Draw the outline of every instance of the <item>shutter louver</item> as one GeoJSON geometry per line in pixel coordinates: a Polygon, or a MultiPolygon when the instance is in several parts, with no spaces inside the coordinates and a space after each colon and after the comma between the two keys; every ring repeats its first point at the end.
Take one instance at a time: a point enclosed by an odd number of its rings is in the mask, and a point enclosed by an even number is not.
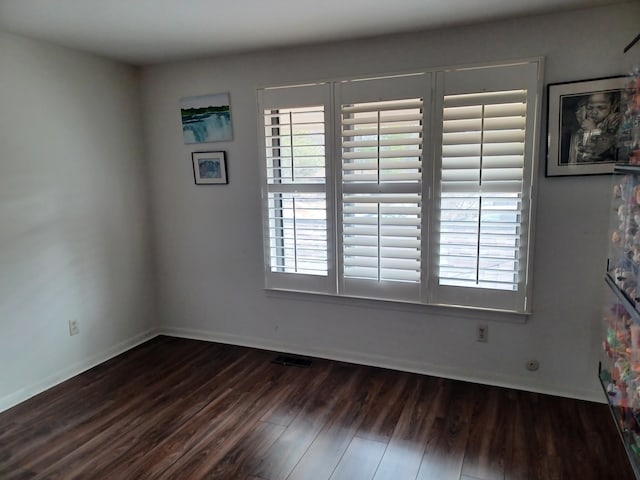
{"type": "Polygon", "coordinates": [[[343,274],[345,279],[361,279],[376,282],[401,282],[420,283],[421,270],[421,198],[422,152],[422,98],[349,104],[342,106],[342,232],[343,274]]]}
{"type": "Polygon", "coordinates": [[[270,268],[272,272],[293,273],[326,276],[328,258],[325,177],[325,139],[324,106],[264,110],[264,124],[265,134],[268,225],[270,268]]]}
{"type": "Polygon", "coordinates": [[[439,228],[439,285],[474,287],[513,291],[517,291],[520,275],[520,252],[527,237],[523,231],[522,213],[524,208],[523,189],[525,154],[525,130],[527,106],[527,90],[512,90],[474,94],[448,95],[444,96],[441,177],[441,198],[439,228]]]}

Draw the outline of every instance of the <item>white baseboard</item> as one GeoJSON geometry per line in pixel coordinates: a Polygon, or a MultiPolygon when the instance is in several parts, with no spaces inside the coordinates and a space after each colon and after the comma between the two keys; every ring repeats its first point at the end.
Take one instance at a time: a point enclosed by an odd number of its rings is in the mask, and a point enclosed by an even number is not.
{"type": "Polygon", "coordinates": [[[440,377],[539,393],[604,403],[603,397],[600,392],[567,390],[539,382],[525,382],[520,378],[483,371],[481,376],[472,376],[461,369],[404,359],[336,349],[323,349],[275,341],[271,339],[234,335],[224,333],[192,329],[169,327],[149,330],[124,341],[107,350],[75,364],[30,386],[0,398],[0,413],[58,384],[143,343],[159,335],[163,335],[237,345],[274,351],[315,357],[440,377]]]}
{"type": "Polygon", "coordinates": [[[158,335],[158,329],[152,329],[121,342],[105,351],[85,359],[39,381],[31,385],[0,398],[0,412],[8,409],[36,395],[85,371],[135,347],[140,344],[152,339],[158,335]]]}
{"type": "Polygon", "coordinates": [[[459,368],[420,362],[408,359],[394,358],[361,352],[346,351],[337,349],[321,349],[276,341],[269,339],[235,335],[224,333],[192,329],[169,327],[161,327],[158,333],[164,335],[236,345],[321,358],[421,374],[526,391],[557,396],[604,403],[601,392],[559,389],[556,385],[549,385],[542,382],[524,382],[522,378],[493,372],[483,372],[479,375],[472,376],[459,368]]]}

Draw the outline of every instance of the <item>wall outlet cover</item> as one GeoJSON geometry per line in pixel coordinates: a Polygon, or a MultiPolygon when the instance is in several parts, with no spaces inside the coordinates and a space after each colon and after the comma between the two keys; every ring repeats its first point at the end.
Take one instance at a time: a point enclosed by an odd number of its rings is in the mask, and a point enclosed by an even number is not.
{"type": "Polygon", "coordinates": [[[69,323],[69,333],[71,336],[78,335],[79,333],[79,328],[78,321],[76,320],[70,320],[69,323]]]}

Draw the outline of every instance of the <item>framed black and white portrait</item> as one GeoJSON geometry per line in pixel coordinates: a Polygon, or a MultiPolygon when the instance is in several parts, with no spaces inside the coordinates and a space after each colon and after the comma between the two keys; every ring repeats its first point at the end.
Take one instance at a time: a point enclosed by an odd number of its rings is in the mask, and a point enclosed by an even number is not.
{"type": "Polygon", "coordinates": [[[626,81],[624,76],[555,84],[548,85],[548,145],[546,171],[547,176],[607,174],[612,173],[614,165],[618,159],[617,140],[618,129],[622,118],[621,109],[621,101],[626,81]]]}

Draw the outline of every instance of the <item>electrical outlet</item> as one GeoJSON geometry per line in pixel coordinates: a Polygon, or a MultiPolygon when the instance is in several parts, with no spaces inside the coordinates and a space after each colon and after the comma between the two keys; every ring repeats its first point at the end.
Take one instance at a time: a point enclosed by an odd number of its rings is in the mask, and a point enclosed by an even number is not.
{"type": "Polygon", "coordinates": [[[536,360],[529,360],[528,362],[527,360],[526,366],[527,370],[532,371],[537,371],[539,368],[539,362],[536,360]]]}
{"type": "Polygon", "coordinates": [[[78,335],[79,333],[79,328],[78,321],[76,320],[69,320],[69,332],[70,336],[78,335]]]}
{"type": "Polygon", "coordinates": [[[488,342],[488,326],[486,325],[478,325],[477,330],[477,335],[476,340],[479,342],[488,342]]]}

